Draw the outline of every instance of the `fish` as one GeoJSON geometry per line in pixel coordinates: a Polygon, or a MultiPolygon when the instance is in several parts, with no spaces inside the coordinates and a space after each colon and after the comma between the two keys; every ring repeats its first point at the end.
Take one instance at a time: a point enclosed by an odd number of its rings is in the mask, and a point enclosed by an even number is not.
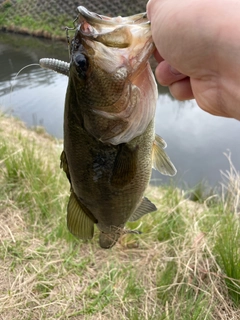
{"type": "Polygon", "coordinates": [[[70,48],[70,63],[52,59],[44,58],[40,60],[40,65],[68,76],[69,80],[66,94],[64,116],[64,144],[60,165],[70,182],[70,195],[67,207],[67,225],[70,232],[79,239],[88,240],[94,237],[94,224],[99,230],[99,241],[100,247],[108,249],[114,246],[122,234],[137,232],[125,228],[127,221],[136,221],[146,214],[157,210],[156,206],[144,195],[150,180],[152,167],[163,174],[172,176],[176,174],[176,169],[165,152],[166,142],[155,133],[154,121],[158,92],[156,82],[148,61],[155,48],[151,34],[151,27],[145,12],[127,17],[109,17],[88,11],[85,7],[79,6],[75,31],[70,48]]]}

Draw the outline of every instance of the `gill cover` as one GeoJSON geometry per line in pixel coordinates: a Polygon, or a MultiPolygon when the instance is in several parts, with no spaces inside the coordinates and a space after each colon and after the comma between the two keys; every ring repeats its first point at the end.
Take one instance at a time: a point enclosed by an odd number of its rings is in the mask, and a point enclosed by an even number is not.
{"type": "Polygon", "coordinates": [[[149,22],[146,17],[146,12],[128,17],[117,17],[111,18],[91,12],[79,5],[78,10],[78,23],[75,30],[75,35],[71,43],[71,59],[70,64],[54,59],[41,59],[39,65],[69,76],[69,83],[74,83],[74,88],[77,99],[77,108],[84,121],[84,127],[89,133],[102,142],[115,145],[128,142],[145,132],[148,125],[154,116],[157,97],[157,87],[148,60],[154,49],[149,22]]]}

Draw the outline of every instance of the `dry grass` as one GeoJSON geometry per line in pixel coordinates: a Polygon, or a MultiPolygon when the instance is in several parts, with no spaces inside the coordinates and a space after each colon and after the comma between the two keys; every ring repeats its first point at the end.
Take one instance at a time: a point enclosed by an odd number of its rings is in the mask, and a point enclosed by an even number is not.
{"type": "MultiPolygon", "coordinates": [[[[99,249],[97,236],[90,242],[79,242],[68,233],[65,222],[65,211],[69,190],[68,183],[59,168],[59,149],[54,141],[45,136],[28,130],[20,123],[12,119],[0,117],[0,127],[5,129],[0,134],[0,186],[2,191],[0,202],[0,319],[8,320],[32,319],[174,319],[178,320],[211,319],[225,320],[240,319],[240,303],[232,297],[227,281],[228,276],[217,247],[219,240],[219,231],[234,220],[235,241],[232,245],[239,252],[238,240],[240,242],[239,221],[239,203],[240,177],[233,168],[225,175],[228,193],[209,206],[210,198],[202,204],[189,201],[181,191],[171,188],[148,188],[148,196],[158,207],[158,211],[141,219],[139,222],[129,223],[129,228],[140,228],[144,233],[140,235],[124,235],[116,246],[110,250],[99,249]],[[34,148],[31,160],[36,170],[33,179],[29,172],[32,166],[24,164],[24,156],[33,144],[34,148]],[[36,178],[42,182],[34,190],[36,178]],[[15,165],[15,174],[9,169],[11,164],[15,165]]],[[[230,288],[240,296],[239,278],[231,279],[236,285],[230,288]]],[[[231,268],[240,270],[239,257],[234,257],[231,268]]],[[[223,232],[225,241],[230,235],[223,232]]]]}

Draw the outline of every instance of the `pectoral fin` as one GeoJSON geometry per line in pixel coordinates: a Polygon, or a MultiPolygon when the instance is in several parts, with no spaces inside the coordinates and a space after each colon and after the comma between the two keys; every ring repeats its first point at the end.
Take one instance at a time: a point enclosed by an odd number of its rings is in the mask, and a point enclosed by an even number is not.
{"type": "Polygon", "coordinates": [[[140,205],[136,210],[131,216],[128,221],[135,221],[139,219],[146,214],[157,210],[156,206],[151,202],[148,198],[144,197],[140,205]]]}
{"type": "Polygon", "coordinates": [[[177,171],[170,159],[167,155],[163,149],[164,148],[166,147],[166,144],[164,140],[157,135],[156,134],[155,140],[153,144],[153,153],[152,158],[153,164],[153,168],[163,174],[166,175],[174,176],[175,175],[177,171]]]}
{"type": "Polygon", "coordinates": [[[96,223],[97,221],[92,215],[86,207],[82,204],[80,202],[76,197],[74,193],[72,192],[70,196],[70,197],[67,209],[67,225],[70,232],[76,237],[84,240],[92,238],[94,233],[94,222],[96,223]]]}
{"type": "Polygon", "coordinates": [[[163,149],[165,149],[167,146],[167,144],[159,135],[155,134],[155,141],[158,145],[160,147],[163,149]]]}
{"type": "Polygon", "coordinates": [[[115,161],[111,179],[111,182],[112,186],[118,187],[122,187],[126,185],[131,182],[136,173],[137,167],[137,155],[138,149],[136,148],[132,150],[125,144],[121,145],[115,161]]]}

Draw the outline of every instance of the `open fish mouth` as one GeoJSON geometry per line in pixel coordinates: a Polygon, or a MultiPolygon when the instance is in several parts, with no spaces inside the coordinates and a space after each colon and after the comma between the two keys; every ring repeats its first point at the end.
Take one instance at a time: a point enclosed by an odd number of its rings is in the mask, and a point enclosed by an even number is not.
{"type": "Polygon", "coordinates": [[[150,32],[150,23],[147,18],[146,11],[145,13],[141,13],[127,17],[109,17],[97,14],[93,12],[88,11],[84,6],[80,6],[77,8],[79,13],[78,18],[78,22],[79,24],[77,30],[81,33],[83,37],[89,38],[89,39],[101,42],[110,47],[122,48],[130,46],[133,40],[139,41],[144,38],[145,32],[148,36],[150,32]]]}
{"type": "Polygon", "coordinates": [[[80,5],[77,9],[79,13],[79,17],[80,19],[84,19],[92,24],[100,24],[113,25],[117,25],[122,24],[120,25],[129,24],[150,24],[150,21],[148,21],[146,12],[137,14],[131,16],[125,17],[117,16],[119,17],[110,17],[102,15],[92,12],[88,11],[85,7],[81,6],[80,5]]]}
{"type": "MultiPolygon", "coordinates": [[[[68,30],[76,30],[77,33],[80,32],[81,36],[91,41],[101,42],[108,47],[123,48],[130,47],[133,43],[140,42],[144,37],[147,39],[149,50],[144,49],[143,56],[150,56],[154,49],[154,45],[151,39],[150,21],[147,18],[146,12],[137,14],[127,17],[110,17],[91,12],[82,6],[77,7],[78,12],[78,16],[75,20],[78,24],[73,28],[65,28],[68,30]]],[[[42,58],[39,62],[41,67],[69,76],[70,63],[65,62],[57,59],[49,58],[42,58]]],[[[138,59],[143,59],[140,56],[138,59]]]]}

